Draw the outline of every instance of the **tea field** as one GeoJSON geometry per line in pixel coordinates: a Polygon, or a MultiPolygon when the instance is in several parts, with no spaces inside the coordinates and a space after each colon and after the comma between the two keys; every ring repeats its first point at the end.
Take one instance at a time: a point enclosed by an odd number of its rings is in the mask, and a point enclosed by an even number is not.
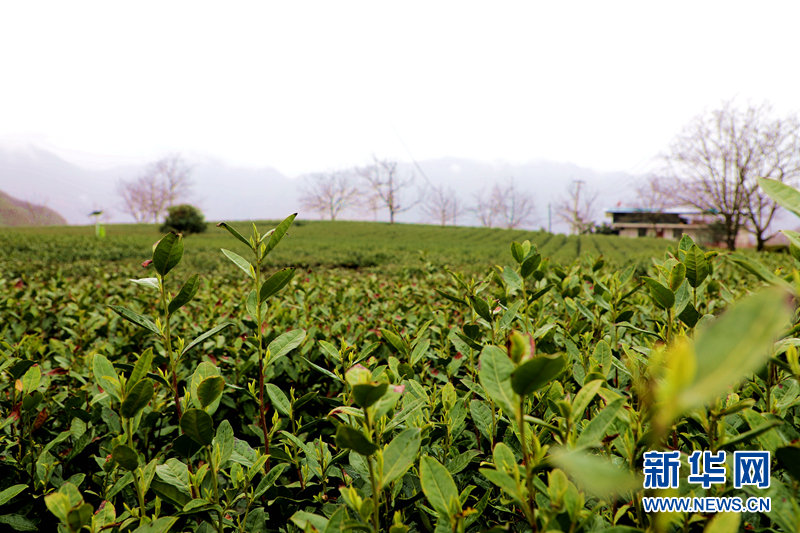
{"type": "Polygon", "coordinates": [[[537,232],[364,223],[295,221],[293,215],[282,221],[230,224],[193,236],[159,235],[152,226],[108,226],[106,239],[96,239],[90,227],[26,228],[4,231],[0,241],[0,531],[381,532],[673,532],[800,531],[800,327],[794,301],[800,282],[793,256],[741,254],[702,249],[687,239],[677,242],[597,236],[568,237],[537,232]],[[646,506],[651,497],[688,497],[730,502],[769,498],[770,508],[718,513],[702,510],[655,512],[646,506]],[[766,478],[752,471],[734,480],[735,453],[769,451],[766,478]],[[658,470],[657,457],[671,457],[677,468],[658,470]],[[664,476],[672,475],[672,487],[660,488],[664,476]]]}

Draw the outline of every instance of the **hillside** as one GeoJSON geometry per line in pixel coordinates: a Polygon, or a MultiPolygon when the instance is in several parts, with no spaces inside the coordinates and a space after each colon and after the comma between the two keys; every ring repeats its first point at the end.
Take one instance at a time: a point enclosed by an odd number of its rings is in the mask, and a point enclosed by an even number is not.
{"type": "Polygon", "coordinates": [[[67,223],[63,217],[55,211],[47,207],[30,203],[20,200],[0,191],[0,226],[42,226],[63,225],[67,223]]]}

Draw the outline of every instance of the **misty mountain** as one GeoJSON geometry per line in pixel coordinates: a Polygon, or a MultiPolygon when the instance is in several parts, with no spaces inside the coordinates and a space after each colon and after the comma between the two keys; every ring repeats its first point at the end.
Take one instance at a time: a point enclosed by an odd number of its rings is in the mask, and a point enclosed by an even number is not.
{"type": "Polygon", "coordinates": [[[63,225],[68,222],[56,212],[51,209],[20,200],[0,191],[0,226],[32,226],[63,225]]]}
{"type": "MultiPolygon", "coordinates": [[[[415,175],[415,189],[406,192],[404,201],[406,205],[424,196],[426,186],[441,185],[454,189],[464,207],[472,206],[477,195],[488,195],[494,184],[513,179],[518,190],[529,193],[534,199],[536,212],[529,228],[548,227],[548,204],[552,205],[552,226],[554,231],[566,231],[566,226],[558,219],[557,204],[573,180],[579,179],[585,182],[584,191],[596,191],[595,220],[604,221],[603,210],[620,202],[626,206],[634,202],[633,186],[638,176],[622,173],[601,173],[571,164],[542,161],[525,163],[489,162],[455,158],[439,158],[398,165],[401,175],[415,175]]],[[[102,209],[108,222],[125,222],[133,220],[124,212],[117,189],[118,182],[135,178],[145,170],[146,164],[99,169],[82,167],[46,150],[29,146],[24,148],[0,148],[0,190],[23,200],[48,207],[59,213],[71,224],[91,224],[88,213],[102,209]]],[[[317,213],[303,213],[299,206],[303,177],[287,177],[272,167],[248,168],[232,166],[214,158],[187,158],[191,170],[192,189],[187,201],[199,206],[209,220],[276,219],[298,210],[302,218],[318,218],[317,213]]],[[[384,211],[375,213],[362,206],[343,213],[342,218],[389,220],[384,211]]],[[[429,222],[418,205],[397,217],[399,222],[429,222]]],[[[467,211],[457,221],[464,225],[477,224],[477,219],[467,211]]]]}

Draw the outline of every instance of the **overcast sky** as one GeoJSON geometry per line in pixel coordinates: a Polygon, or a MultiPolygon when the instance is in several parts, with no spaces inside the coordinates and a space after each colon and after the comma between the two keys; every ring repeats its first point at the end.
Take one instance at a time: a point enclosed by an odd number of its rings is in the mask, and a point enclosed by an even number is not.
{"type": "Polygon", "coordinates": [[[642,171],[691,117],[728,99],[758,103],[768,99],[780,113],[800,109],[800,71],[797,67],[799,2],[483,2],[447,1],[397,2],[3,2],[0,15],[0,144],[34,142],[80,161],[130,162],[150,160],[167,152],[217,156],[233,164],[275,167],[288,175],[367,162],[371,154],[408,160],[447,156],[518,162],[540,159],[572,162],[600,170],[642,171]]]}

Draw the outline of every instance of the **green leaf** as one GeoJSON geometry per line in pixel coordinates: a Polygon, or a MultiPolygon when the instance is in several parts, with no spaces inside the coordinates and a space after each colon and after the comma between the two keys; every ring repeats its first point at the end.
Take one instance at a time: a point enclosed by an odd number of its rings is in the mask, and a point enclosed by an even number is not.
{"type": "Polygon", "coordinates": [[[181,235],[174,233],[168,233],[158,242],[153,252],[153,265],[156,271],[163,277],[180,262],[183,254],[183,241],[181,235]]]}
{"type": "Polygon", "coordinates": [[[565,361],[562,355],[551,356],[549,355],[541,355],[527,361],[518,366],[511,374],[511,381],[512,389],[519,395],[528,395],[547,384],[563,371],[565,365],[565,361]]]}
{"type": "Polygon", "coordinates": [[[695,308],[691,302],[688,302],[678,316],[680,320],[690,327],[694,327],[697,323],[701,316],[699,312],[695,308]]]}
{"type": "Polygon", "coordinates": [[[424,455],[420,460],[420,481],[422,490],[431,506],[441,516],[450,518],[462,511],[457,488],[451,475],[444,466],[435,459],[424,455]]]}
{"type": "Polygon", "coordinates": [[[116,313],[123,318],[135,324],[148,330],[156,335],[161,336],[161,333],[154,323],[148,318],[122,306],[112,305],[107,306],[112,309],[116,313]]]}
{"type": "Polygon", "coordinates": [[[221,324],[202,334],[186,346],[181,353],[182,357],[193,348],[200,344],[209,338],[215,335],[224,329],[234,324],[232,322],[225,322],[221,324]]]}
{"type": "Polygon", "coordinates": [[[232,426],[228,420],[223,420],[217,428],[216,435],[212,441],[212,455],[215,459],[215,464],[218,469],[228,461],[233,453],[235,440],[232,426]]]}
{"type": "Polygon", "coordinates": [[[308,532],[324,532],[327,528],[329,520],[323,516],[322,516],[304,511],[296,511],[290,518],[291,522],[292,522],[303,531],[308,532]]]}
{"type": "Polygon", "coordinates": [[[526,255],[523,246],[519,243],[515,241],[511,245],[511,252],[513,257],[517,263],[522,263],[524,260],[526,255]]]}
{"type": "Polygon", "coordinates": [[[387,487],[393,482],[402,477],[413,464],[420,447],[421,441],[421,431],[417,428],[410,428],[401,432],[393,438],[391,442],[385,446],[382,454],[383,460],[383,471],[380,483],[381,488],[387,487]]]}
{"type": "Polygon", "coordinates": [[[141,380],[150,372],[154,356],[152,348],[148,348],[138,358],[130,374],[126,383],[127,393],[141,380]]]}
{"type": "Polygon", "coordinates": [[[253,247],[247,239],[240,233],[236,229],[224,222],[217,223],[217,227],[222,227],[228,231],[232,235],[249,248],[252,249],[253,247]]]}
{"type": "Polygon", "coordinates": [[[479,359],[480,365],[479,380],[487,395],[510,417],[516,413],[516,405],[519,401],[515,397],[510,381],[511,375],[514,370],[514,365],[506,353],[501,349],[495,346],[486,346],[482,351],[479,359]]]}
{"type": "Polygon", "coordinates": [[[166,516],[162,516],[151,522],[141,525],[134,530],[133,533],[167,533],[173,530],[173,526],[177,521],[179,517],[166,516]]]}
{"type": "Polygon", "coordinates": [[[124,469],[130,471],[135,470],[138,466],[138,454],[131,448],[125,445],[117,445],[112,451],[112,459],[124,469]]]}
{"type": "MultiPolygon", "coordinates": [[[[36,523],[21,515],[17,514],[7,514],[5,515],[0,515],[0,524],[8,525],[8,526],[17,531],[34,531],[32,532],[40,531],[39,527],[36,523]]],[[[47,495],[44,499],[47,500],[47,495]]]]}
{"type": "Polygon", "coordinates": [[[191,496],[190,487],[190,480],[189,471],[187,465],[175,458],[171,458],[166,460],[164,464],[156,466],[156,474],[163,482],[174,487],[187,496],[191,496]]]}
{"type": "Polygon", "coordinates": [[[28,369],[22,377],[21,380],[23,388],[23,393],[30,393],[36,390],[39,386],[41,379],[41,369],[39,365],[35,364],[28,369]]]}
{"type": "Polygon", "coordinates": [[[516,290],[521,290],[523,286],[523,281],[519,274],[509,267],[505,267],[502,272],[502,277],[505,282],[509,288],[516,290]]]}
{"type": "Polygon", "coordinates": [[[492,322],[492,317],[489,305],[483,298],[470,296],[469,299],[474,310],[479,316],[485,320],[490,323],[492,322]]]}
{"type": "Polygon", "coordinates": [[[555,450],[550,456],[550,462],[563,470],[575,481],[578,486],[587,492],[605,501],[609,501],[630,491],[641,489],[642,484],[640,479],[632,473],[619,467],[606,458],[589,454],[578,450],[566,451],[562,450],[555,450]]]}
{"type": "Polygon", "coordinates": [[[380,383],[378,384],[366,383],[357,384],[352,387],[353,395],[355,403],[360,407],[367,408],[371,406],[383,397],[388,387],[388,383],[380,383]]]}
{"type": "Polygon", "coordinates": [[[256,278],[254,271],[254,268],[250,262],[241,256],[229,250],[223,248],[221,250],[223,254],[252,279],[256,278]]]}
{"type": "Polygon", "coordinates": [[[291,416],[291,404],[288,398],[282,390],[278,386],[271,383],[265,385],[266,392],[273,406],[280,414],[287,417],[291,416]]]}
{"type": "Polygon", "coordinates": [[[60,521],[65,522],[68,514],[72,506],[67,495],[60,492],[52,492],[44,497],[46,506],[50,512],[54,514],[60,521]]]}
{"type": "Polygon", "coordinates": [[[154,394],[154,385],[151,379],[143,379],[134,385],[127,395],[120,408],[120,414],[126,418],[134,418],[149,402],[154,394]]]}
{"type": "Polygon", "coordinates": [[[12,499],[23,491],[29,487],[25,484],[17,484],[7,488],[0,493],[0,505],[3,505],[12,499]]]}
{"type": "Polygon", "coordinates": [[[743,379],[759,369],[771,357],[774,341],[788,326],[791,315],[783,291],[770,289],[744,298],[731,306],[726,312],[697,334],[694,350],[696,354],[696,371],[690,386],[681,393],[678,399],[681,407],[687,409],[697,407],[722,394],[743,379]]]}
{"type": "Polygon", "coordinates": [[[286,268],[275,273],[262,284],[259,293],[259,298],[260,302],[264,302],[266,299],[275,294],[287,285],[294,275],[296,269],[292,268],[286,268]]]}
{"type": "Polygon", "coordinates": [[[759,178],[758,182],[762,189],[777,203],[800,218],[800,192],[794,188],[779,181],[766,178],[759,178]]]}
{"type": "Polygon", "coordinates": [[[269,471],[263,476],[256,489],[253,497],[257,499],[261,497],[278,479],[283,472],[289,465],[285,463],[281,463],[271,467],[269,471]]]}
{"type": "Polygon", "coordinates": [[[676,291],[680,286],[683,282],[686,277],[687,268],[684,264],[680,263],[676,263],[671,270],[669,280],[669,287],[672,292],[676,291]]]}
{"type": "Polygon", "coordinates": [[[583,418],[583,414],[586,409],[602,387],[605,381],[601,379],[596,379],[587,383],[579,390],[571,404],[571,421],[576,422],[583,418]]]}
{"type": "Polygon", "coordinates": [[[84,503],[78,507],[69,511],[68,513],[66,522],[71,531],[79,531],[82,527],[90,522],[93,514],[93,508],[89,503],[84,503]]]}
{"type": "Polygon", "coordinates": [[[401,337],[396,333],[392,331],[385,328],[380,328],[381,337],[388,342],[402,355],[406,357],[409,357],[410,348],[407,342],[401,337]]]}
{"type": "Polygon", "coordinates": [[[659,306],[665,309],[669,309],[674,305],[675,299],[673,292],[658,281],[649,277],[642,277],[643,280],[647,286],[655,303],[659,306]]]}
{"type": "Polygon", "coordinates": [[[180,422],[180,426],[183,432],[195,442],[203,446],[210,444],[214,436],[213,423],[211,416],[203,410],[194,408],[186,410],[181,418],[180,422]]]}
{"type": "Polygon", "coordinates": [[[95,354],[93,358],[93,372],[95,380],[100,387],[109,393],[112,397],[118,401],[121,399],[121,384],[117,373],[113,366],[107,358],[99,354],[95,354]]]}
{"type": "Polygon", "coordinates": [[[378,450],[378,446],[371,442],[361,431],[346,425],[340,425],[337,430],[335,440],[336,444],[339,448],[350,449],[362,455],[367,456],[374,454],[378,450]]]}
{"type": "Polygon", "coordinates": [[[687,252],[683,262],[686,269],[686,278],[691,286],[695,288],[699,287],[705,279],[710,273],[709,265],[704,253],[698,246],[693,244],[687,252]]]}
{"type": "Polygon", "coordinates": [[[610,403],[602,410],[589,420],[590,421],[581,434],[576,443],[578,447],[587,446],[593,446],[598,447],[602,445],[602,441],[608,428],[612,425],[617,416],[622,409],[624,404],[624,398],[618,398],[610,403]]]}
{"type": "Polygon", "coordinates": [[[519,504],[522,504],[524,499],[523,495],[519,492],[517,484],[513,478],[505,472],[489,468],[480,468],[479,471],[485,478],[498,487],[519,504]]]}
{"type": "Polygon", "coordinates": [[[168,313],[171,314],[178,310],[192,300],[196,294],[199,287],[199,277],[195,274],[186,281],[175,298],[171,300],[168,306],[168,313]]]}
{"type": "Polygon", "coordinates": [[[791,285],[782,278],[773,272],[759,261],[736,252],[730,252],[725,257],[729,260],[748,271],[764,282],[783,287],[790,290],[792,289],[791,285]]]}
{"type": "Polygon", "coordinates": [[[128,280],[135,284],[156,290],[160,290],[160,286],[157,278],[151,278],[132,279],[128,280]]]}
{"type": "Polygon", "coordinates": [[[267,348],[270,354],[270,362],[273,362],[279,358],[284,356],[302,344],[303,340],[305,339],[306,333],[304,329],[296,329],[283,333],[270,342],[267,348]]]}
{"type": "Polygon", "coordinates": [[[741,519],[740,514],[732,512],[720,512],[713,516],[708,522],[703,533],[737,533],[740,531],[741,519]]]}
{"type": "Polygon", "coordinates": [[[282,239],[285,235],[298,213],[294,213],[289,216],[280,223],[270,234],[269,241],[267,242],[264,255],[269,254],[282,239]]]}
{"type": "Polygon", "coordinates": [[[197,387],[197,396],[200,403],[203,408],[207,407],[220,397],[223,391],[225,382],[221,376],[212,376],[203,380],[197,387]]]}

